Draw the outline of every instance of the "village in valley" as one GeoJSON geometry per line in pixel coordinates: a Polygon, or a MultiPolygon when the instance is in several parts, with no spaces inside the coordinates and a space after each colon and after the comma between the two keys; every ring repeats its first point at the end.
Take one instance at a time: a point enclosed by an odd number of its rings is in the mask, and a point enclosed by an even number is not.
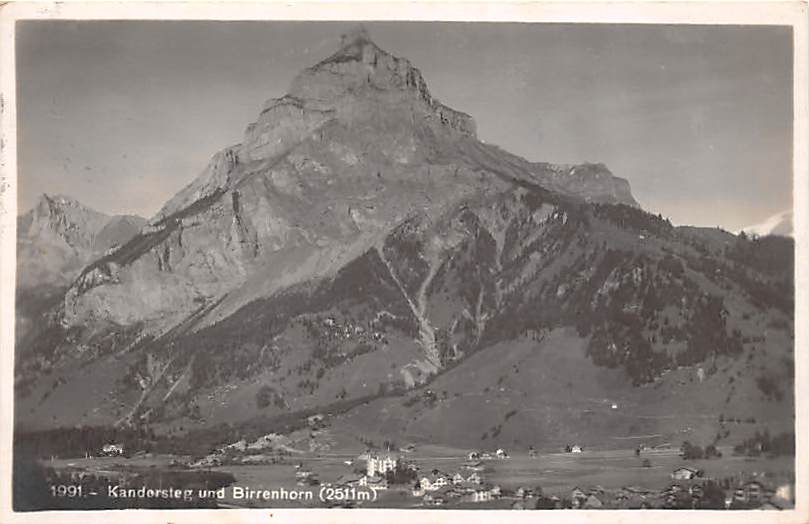
{"type": "MultiPolygon", "coordinates": [[[[696,455],[697,446],[685,442],[678,448],[667,443],[619,450],[591,449],[572,442],[556,450],[519,449],[461,450],[424,444],[373,446],[356,455],[329,449],[303,451],[286,435],[271,433],[250,442],[245,439],[220,447],[201,459],[127,450],[121,443],[110,443],[80,459],[55,459],[45,463],[49,481],[86,484],[86,491],[110,482],[124,490],[186,485],[213,487],[208,493],[214,498],[196,497],[184,504],[230,508],[251,507],[370,507],[484,509],[790,509],[794,507],[794,477],[788,472],[794,456],[776,456],[760,445],[751,450],[706,448],[696,455]]],[[[326,423],[321,415],[310,417],[312,434],[322,435],[326,423]]]]}
{"type": "MultiPolygon", "coordinates": [[[[352,461],[345,461],[346,465],[365,464],[366,471],[348,473],[327,484],[340,488],[364,488],[383,491],[395,491],[416,506],[429,507],[485,507],[505,509],[786,509],[794,506],[792,483],[778,483],[773,475],[761,474],[738,475],[714,479],[703,470],[689,466],[679,466],[669,472],[663,489],[629,485],[618,488],[609,488],[584,482],[569,489],[544,489],[541,485],[528,483],[507,487],[495,481],[498,475],[490,475],[513,459],[501,447],[492,452],[470,451],[462,462],[454,468],[420,467],[419,463],[430,461],[411,458],[416,451],[415,446],[410,445],[397,453],[387,452],[381,454],[365,452],[352,461]]],[[[319,485],[316,472],[299,463],[296,474],[300,486],[319,485]]],[[[552,457],[573,460],[588,456],[581,446],[573,445],[552,457]]],[[[532,447],[522,459],[541,462],[542,458],[532,447]]],[[[353,507],[352,500],[339,505],[353,507]]],[[[595,456],[602,459],[603,452],[595,456]]]]}

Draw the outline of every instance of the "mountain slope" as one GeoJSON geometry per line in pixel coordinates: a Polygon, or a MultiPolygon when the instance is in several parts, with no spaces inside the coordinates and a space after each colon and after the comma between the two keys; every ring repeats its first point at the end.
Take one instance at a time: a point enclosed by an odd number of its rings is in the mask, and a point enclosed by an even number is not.
{"type": "MultiPolygon", "coordinates": [[[[110,379],[111,395],[96,408],[96,421],[152,423],[167,430],[264,419],[271,427],[273,418],[373,401],[350,411],[336,426],[358,435],[413,439],[451,444],[554,444],[574,434],[589,445],[608,437],[619,444],[632,435],[659,435],[661,440],[681,438],[686,427],[692,439],[730,438],[718,417],[757,421],[774,431],[789,428],[792,410],[792,355],[790,301],[789,240],[777,247],[739,238],[734,245],[712,244],[632,207],[588,204],[540,189],[515,185],[501,192],[467,200],[435,218],[417,215],[400,223],[380,242],[330,276],[288,288],[282,293],[249,303],[228,318],[196,332],[182,331],[94,360],[110,379]],[[536,407],[505,423],[504,414],[528,405],[536,407]],[[766,255],[780,249],[781,267],[766,262],[766,255]],[[438,424],[450,410],[458,425],[438,424]],[[553,396],[563,386],[564,402],[553,396]],[[624,411],[605,408],[615,401],[624,411]]],[[[71,395],[49,395],[32,410],[31,422],[55,417],[66,424],[76,416],[65,405],[71,395]]],[[[760,426],[732,427],[736,439],[760,426]]],[[[49,387],[45,384],[28,398],[39,400],[49,387]]],[[[57,384],[56,391],[68,391],[75,386],[57,384]]]]}

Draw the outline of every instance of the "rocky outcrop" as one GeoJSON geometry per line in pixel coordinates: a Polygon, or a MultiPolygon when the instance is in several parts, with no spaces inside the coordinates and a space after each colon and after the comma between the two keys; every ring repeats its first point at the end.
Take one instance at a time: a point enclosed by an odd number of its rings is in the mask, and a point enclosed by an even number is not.
{"type": "Polygon", "coordinates": [[[625,179],[615,176],[603,163],[589,163],[578,165],[558,165],[539,163],[534,165],[539,176],[546,187],[552,188],[564,193],[580,197],[586,201],[629,205],[635,207],[640,207],[631,192],[629,182],[625,179]]]}
{"type": "Polygon", "coordinates": [[[345,104],[345,99],[357,96],[367,96],[368,92],[378,91],[390,93],[418,102],[416,108],[423,118],[430,120],[446,129],[471,137],[476,136],[476,126],[471,116],[443,105],[432,96],[420,71],[406,59],[394,56],[379,48],[362,28],[343,36],[342,46],[336,53],[300,74],[293,82],[290,91],[292,95],[313,104],[350,111],[352,104],[345,104]]]}
{"type": "Polygon", "coordinates": [[[145,221],[142,217],[127,215],[109,216],[86,207],[76,200],[68,196],[42,194],[32,209],[18,218],[17,251],[18,285],[23,288],[45,284],[63,284],[69,282],[83,266],[94,258],[118,247],[134,236],[145,221]]]}

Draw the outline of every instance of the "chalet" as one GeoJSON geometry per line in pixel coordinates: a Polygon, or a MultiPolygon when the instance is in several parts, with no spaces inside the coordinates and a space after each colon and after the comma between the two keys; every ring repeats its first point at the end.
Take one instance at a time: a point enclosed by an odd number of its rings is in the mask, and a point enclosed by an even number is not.
{"type": "Polygon", "coordinates": [[[493,494],[491,490],[483,487],[479,487],[479,488],[472,490],[462,497],[462,500],[466,502],[472,502],[476,503],[485,502],[491,501],[493,498],[493,494]]]}
{"type": "Polygon", "coordinates": [[[581,507],[588,497],[588,494],[578,487],[574,487],[574,488],[571,492],[570,499],[574,508],[578,508],[581,507]]]}
{"type": "Polygon", "coordinates": [[[571,453],[582,453],[583,449],[580,445],[575,445],[571,447],[571,453]]]}
{"type": "Polygon", "coordinates": [[[514,493],[515,497],[520,498],[525,498],[533,496],[534,492],[533,488],[520,487],[514,493]]]}
{"type": "Polygon", "coordinates": [[[124,448],[122,444],[117,444],[109,443],[111,444],[106,444],[102,447],[101,451],[101,455],[106,456],[120,456],[124,454],[124,448]]]}
{"type": "Polygon", "coordinates": [[[745,483],[742,487],[743,497],[744,502],[751,504],[758,504],[762,502],[765,497],[766,490],[762,483],[754,480],[745,483]]]}
{"type": "Polygon", "coordinates": [[[457,485],[462,483],[466,481],[466,478],[460,473],[455,473],[452,478],[452,483],[457,485]]]}
{"type": "Polygon", "coordinates": [[[467,482],[474,484],[481,484],[482,480],[481,476],[476,472],[471,473],[466,479],[467,482]]]}
{"type": "Polygon", "coordinates": [[[690,480],[702,476],[702,471],[698,469],[684,466],[676,469],[671,473],[671,478],[675,480],[690,480]]]}
{"type": "Polygon", "coordinates": [[[447,476],[435,470],[429,474],[422,477],[419,481],[421,489],[425,491],[435,491],[449,485],[450,482],[447,476]]]}
{"type": "Polygon", "coordinates": [[[450,487],[444,487],[444,488],[425,494],[422,499],[425,505],[432,505],[436,506],[440,505],[444,505],[451,499],[460,497],[462,495],[455,491],[450,487]]]}
{"type": "Polygon", "coordinates": [[[501,459],[505,459],[509,458],[509,455],[501,448],[500,448],[496,450],[495,454],[497,458],[501,459]]]}

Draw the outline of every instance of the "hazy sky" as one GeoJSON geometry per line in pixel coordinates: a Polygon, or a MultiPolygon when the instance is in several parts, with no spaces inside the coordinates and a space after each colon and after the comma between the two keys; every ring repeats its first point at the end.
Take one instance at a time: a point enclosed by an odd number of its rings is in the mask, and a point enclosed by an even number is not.
{"type": "MultiPolygon", "coordinates": [[[[480,138],[531,160],[567,163],[604,161],[614,174],[629,179],[635,197],[648,210],[661,213],[679,224],[717,225],[734,230],[791,207],[792,103],[792,49],[790,28],[758,27],[440,23],[365,23],[376,44],[396,55],[407,57],[422,71],[434,97],[476,118],[480,138]]],[[[18,23],[17,54],[20,207],[27,210],[41,192],[68,194],[106,213],[136,213],[148,217],[203,169],[213,152],[240,141],[246,125],[255,119],[263,100],[284,94],[295,74],[337,50],[340,34],[354,24],[327,22],[260,22],[51,21],[18,23]]]]}

